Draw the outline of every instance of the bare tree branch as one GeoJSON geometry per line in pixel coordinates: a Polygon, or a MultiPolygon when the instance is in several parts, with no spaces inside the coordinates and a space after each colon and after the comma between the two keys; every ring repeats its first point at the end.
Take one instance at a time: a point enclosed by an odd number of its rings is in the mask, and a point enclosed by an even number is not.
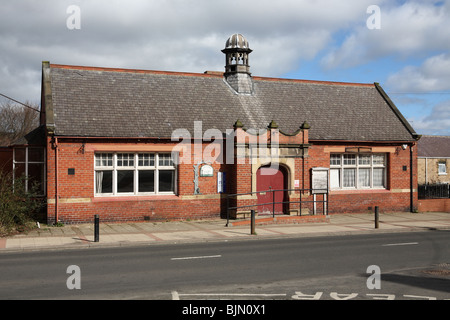
{"type": "Polygon", "coordinates": [[[39,105],[27,103],[27,108],[25,105],[8,102],[0,104],[0,145],[9,145],[21,138],[34,129],[39,126],[39,113],[35,111],[39,109],[39,105]],[[34,106],[32,108],[28,105],[34,106]]]}

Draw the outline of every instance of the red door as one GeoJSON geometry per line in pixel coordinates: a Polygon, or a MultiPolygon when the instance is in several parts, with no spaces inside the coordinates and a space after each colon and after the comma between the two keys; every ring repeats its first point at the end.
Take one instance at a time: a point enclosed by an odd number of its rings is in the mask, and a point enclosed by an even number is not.
{"type": "MultiPolygon", "coordinates": [[[[286,183],[285,171],[281,168],[273,168],[269,166],[265,166],[258,169],[256,176],[257,187],[257,191],[280,190],[285,189],[286,183]]],[[[258,214],[273,214],[273,209],[275,212],[275,214],[283,214],[284,212],[283,207],[285,206],[281,202],[285,201],[285,191],[277,191],[273,192],[258,193],[258,214]],[[271,204],[275,201],[275,205],[271,204]]]]}

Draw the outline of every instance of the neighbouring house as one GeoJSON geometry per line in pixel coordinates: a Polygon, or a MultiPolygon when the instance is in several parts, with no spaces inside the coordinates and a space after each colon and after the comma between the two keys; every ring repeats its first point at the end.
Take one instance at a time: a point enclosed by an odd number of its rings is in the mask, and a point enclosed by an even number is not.
{"type": "Polygon", "coordinates": [[[450,183],[450,136],[443,136],[423,135],[418,143],[418,184],[429,184],[450,183]]]}
{"type": "Polygon", "coordinates": [[[44,147],[24,145],[15,151],[14,165],[28,166],[28,172],[37,172],[29,166],[38,164],[45,168],[45,176],[41,178],[47,202],[47,221],[69,223],[90,222],[97,213],[102,221],[125,221],[194,219],[231,216],[237,217],[255,207],[260,214],[315,214],[316,208],[315,197],[326,197],[326,213],[367,212],[377,206],[383,211],[413,211],[417,209],[417,135],[378,83],[351,83],[273,78],[252,76],[248,57],[252,51],[243,35],[234,34],[225,43],[225,72],[189,73],[62,65],[42,62],[41,134],[45,141],[44,147]]]}
{"type": "Polygon", "coordinates": [[[443,136],[423,135],[418,143],[418,176],[419,192],[418,210],[422,212],[428,211],[441,212],[450,212],[450,136],[443,136]]]}

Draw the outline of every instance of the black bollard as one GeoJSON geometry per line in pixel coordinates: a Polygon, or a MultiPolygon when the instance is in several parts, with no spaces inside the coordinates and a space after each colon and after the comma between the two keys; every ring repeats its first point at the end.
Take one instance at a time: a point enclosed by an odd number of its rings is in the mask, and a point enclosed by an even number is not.
{"type": "Polygon", "coordinates": [[[256,234],[255,227],[255,210],[251,210],[251,234],[254,235],[256,234]]]}
{"type": "Polygon", "coordinates": [[[379,227],[379,217],[378,206],[375,206],[375,228],[378,229],[379,227]]]}
{"type": "Polygon", "coordinates": [[[94,220],[94,242],[99,242],[99,216],[100,215],[96,214],[94,220]]]}

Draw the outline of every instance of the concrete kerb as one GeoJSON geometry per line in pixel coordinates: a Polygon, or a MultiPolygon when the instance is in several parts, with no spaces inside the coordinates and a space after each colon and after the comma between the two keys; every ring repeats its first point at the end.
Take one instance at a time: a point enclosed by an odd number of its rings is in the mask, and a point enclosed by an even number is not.
{"type": "Polygon", "coordinates": [[[172,244],[202,242],[252,240],[270,238],[332,236],[357,234],[438,230],[450,230],[450,213],[434,213],[386,213],[380,214],[380,228],[374,229],[373,214],[342,214],[330,215],[326,222],[316,222],[272,224],[258,225],[256,229],[256,235],[250,235],[250,225],[225,227],[226,221],[221,219],[214,220],[163,222],[144,222],[120,224],[115,223],[111,224],[105,223],[100,223],[100,242],[94,242],[93,225],[70,225],[62,227],[42,227],[25,235],[21,235],[0,239],[0,252],[54,249],[73,249],[146,245],[172,244]]]}

